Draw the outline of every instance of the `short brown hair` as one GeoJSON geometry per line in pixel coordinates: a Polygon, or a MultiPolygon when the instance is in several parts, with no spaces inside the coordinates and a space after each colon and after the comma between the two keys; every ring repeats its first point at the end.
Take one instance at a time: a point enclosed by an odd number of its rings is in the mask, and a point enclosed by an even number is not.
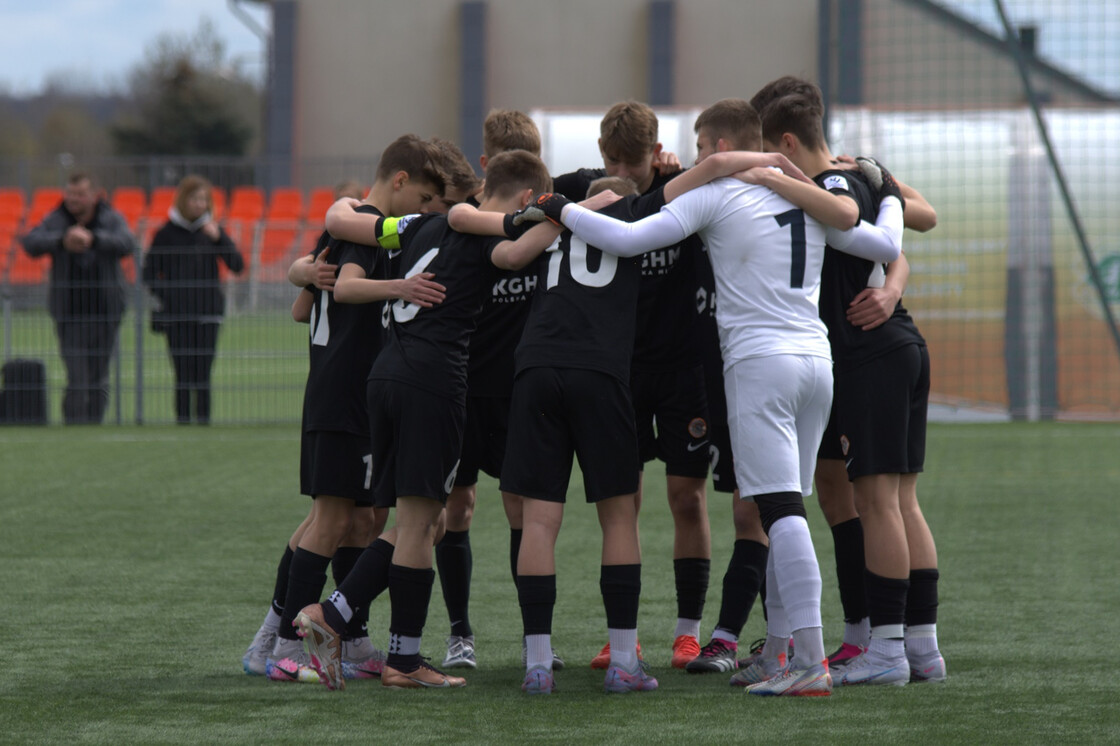
{"type": "Polygon", "coordinates": [[[182,178],[177,186],[174,198],[174,206],[180,213],[185,214],[187,202],[192,194],[200,189],[205,190],[207,199],[207,211],[212,213],[213,207],[212,184],[204,177],[192,174],[182,178]]]}
{"type": "Polygon", "coordinates": [[[483,122],[483,150],[488,159],[504,151],[517,149],[524,150],[539,156],[541,149],[541,137],[537,126],[529,116],[519,110],[492,109],[483,122]]]}
{"type": "Polygon", "coordinates": [[[407,134],[398,138],[383,150],[377,169],[376,176],[378,181],[390,180],[396,172],[403,171],[412,179],[416,179],[432,185],[440,193],[444,191],[446,178],[440,167],[440,152],[436,146],[419,138],[413,134],[407,134]]]}
{"type": "Polygon", "coordinates": [[[510,150],[495,155],[488,164],[484,190],[484,197],[510,198],[525,188],[531,188],[536,195],[552,191],[552,180],[547,168],[538,156],[523,150],[510,150]]]}
{"type": "Polygon", "coordinates": [[[714,142],[722,139],[726,141],[736,150],[757,150],[761,148],[762,140],[762,129],[760,117],[755,108],[746,100],[734,98],[725,98],[706,108],[697,118],[694,124],[694,131],[698,134],[703,130],[714,142]]]}
{"type": "Polygon", "coordinates": [[[440,168],[446,177],[446,185],[465,194],[474,194],[479,188],[481,181],[460,148],[452,142],[438,137],[431,137],[430,142],[437,147],[440,158],[440,168]]]}
{"type": "Polygon", "coordinates": [[[637,184],[631,179],[623,177],[604,176],[592,181],[589,185],[586,197],[590,198],[604,191],[610,190],[621,196],[634,195],[639,194],[637,184]]]}
{"type": "Polygon", "coordinates": [[[776,143],[785,132],[795,135],[804,147],[810,150],[818,150],[825,145],[821,117],[822,111],[815,101],[800,94],[789,94],[774,101],[768,105],[762,115],[762,124],[763,136],[767,142],[776,143]]]}
{"type": "Polygon", "coordinates": [[[625,163],[633,163],[649,156],[658,142],[658,119],[651,107],[644,103],[632,100],[628,100],[614,105],[607,111],[600,123],[600,144],[603,154],[609,158],[625,163]]]}
{"type": "Polygon", "coordinates": [[[821,90],[816,84],[806,79],[786,75],[769,82],[754,95],[750,101],[751,105],[762,115],[768,105],[787,95],[798,94],[815,103],[819,108],[823,117],[824,105],[821,90]]]}

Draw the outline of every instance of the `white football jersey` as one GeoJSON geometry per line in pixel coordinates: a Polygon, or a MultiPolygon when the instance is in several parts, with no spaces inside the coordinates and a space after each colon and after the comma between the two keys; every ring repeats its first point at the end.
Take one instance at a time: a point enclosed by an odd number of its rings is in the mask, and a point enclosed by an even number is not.
{"type": "Polygon", "coordinates": [[[819,318],[820,279],[825,247],[826,228],[790,202],[764,186],[746,184],[736,179],[722,178],[681,195],[662,209],[678,219],[687,234],[698,233],[706,245],[712,266],[719,300],[716,315],[725,370],[742,359],[782,354],[810,355],[831,359],[826,327],[819,318]]]}

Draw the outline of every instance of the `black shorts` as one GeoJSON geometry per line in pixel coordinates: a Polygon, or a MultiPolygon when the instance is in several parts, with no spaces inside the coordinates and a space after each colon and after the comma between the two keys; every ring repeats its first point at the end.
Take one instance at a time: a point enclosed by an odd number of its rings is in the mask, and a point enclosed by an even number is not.
{"type": "Polygon", "coordinates": [[[841,432],[840,440],[850,479],[877,474],[909,474],[922,472],[924,465],[928,401],[930,384],[930,365],[927,347],[912,343],[892,351],[861,366],[835,374],[836,409],[841,432]]]}
{"type": "Polygon", "coordinates": [[[627,386],[614,377],[602,372],[573,368],[542,368],[526,369],[515,378],[512,396],[508,446],[501,476],[501,491],[541,500],[564,503],[572,470],[573,454],[577,457],[582,471],[586,500],[592,502],[636,492],[638,487],[638,452],[632,405],[627,386]]]}
{"type": "Polygon", "coordinates": [[[454,483],[462,446],[465,402],[443,397],[397,381],[374,380],[367,383],[372,455],[375,479],[373,485],[374,506],[381,508],[394,507],[399,496],[426,497],[444,503],[454,483]]]}
{"type": "Polygon", "coordinates": [[[473,397],[468,395],[467,399],[462,454],[454,486],[470,486],[477,483],[479,470],[494,478],[499,478],[505,453],[510,409],[510,399],[505,397],[473,397]]]}
{"type": "Polygon", "coordinates": [[[300,475],[301,493],[312,497],[323,496],[339,497],[354,500],[357,506],[363,507],[373,505],[373,500],[371,488],[372,464],[369,438],[348,433],[333,431],[304,431],[301,436],[300,475]]]}
{"type": "Polygon", "coordinates": [[[829,419],[822,437],[817,456],[818,459],[824,459],[841,460],[845,458],[842,447],[841,434],[837,418],[836,389],[834,382],[834,397],[829,419]]]}
{"type": "Polygon", "coordinates": [[[633,399],[641,462],[659,459],[666,463],[666,475],[700,478],[705,478],[708,473],[709,418],[704,382],[704,368],[699,365],[689,369],[659,372],[647,371],[634,371],[631,375],[631,388],[633,399]]]}
{"type": "Polygon", "coordinates": [[[725,424],[714,424],[710,427],[709,434],[710,442],[708,447],[713,484],[713,489],[718,492],[733,493],[737,489],[729,426],[725,424]]]}

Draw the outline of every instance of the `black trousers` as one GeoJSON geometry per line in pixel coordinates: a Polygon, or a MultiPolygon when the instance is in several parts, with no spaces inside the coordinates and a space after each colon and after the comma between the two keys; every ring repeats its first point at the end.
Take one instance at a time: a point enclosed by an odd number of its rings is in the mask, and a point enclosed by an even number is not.
{"type": "Polygon", "coordinates": [[[64,420],[67,424],[98,424],[102,422],[108,401],[108,372],[113,349],[116,344],[121,316],[92,316],[88,317],[66,317],[56,320],[56,332],[60,342],[61,353],[67,373],[67,384],[62,405],[64,420]]]}
{"type": "Polygon", "coordinates": [[[181,321],[171,321],[167,329],[167,336],[175,377],[175,399],[177,422],[188,424],[191,420],[191,396],[193,390],[195,402],[195,416],[198,422],[205,424],[210,421],[211,401],[211,372],[215,355],[219,325],[215,322],[181,321]]]}

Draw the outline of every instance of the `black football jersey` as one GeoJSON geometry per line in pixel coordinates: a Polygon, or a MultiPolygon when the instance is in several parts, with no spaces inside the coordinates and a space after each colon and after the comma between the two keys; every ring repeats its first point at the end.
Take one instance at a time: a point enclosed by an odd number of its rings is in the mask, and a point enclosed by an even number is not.
{"type": "MultiPolygon", "coordinates": [[[[820,317],[827,327],[834,363],[837,369],[854,367],[899,347],[913,343],[924,344],[924,340],[909,314],[900,302],[887,322],[872,330],[864,331],[850,323],[845,316],[852,299],[867,287],[873,272],[881,270],[875,262],[838,251],[829,246],[826,250],[822,270],[820,301],[820,317]]],[[[878,215],[879,196],[860,172],[841,170],[828,170],[814,177],[817,184],[834,193],[847,195],[854,199],[859,207],[861,220],[874,223],[878,215]]]]}
{"type": "MultiPolygon", "coordinates": [[[[694,273],[694,253],[700,250],[700,242],[697,236],[689,236],[679,243],[642,254],[642,285],[638,303],[637,322],[632,363],[635,369],[654,370],[672,370],[696,365],[699,359],[695,339],[698,318],[694,308],[693,292],[696,284],[694,273]]],[[[584,200],[590,182],[606,175],[606,170],[601,168],[580,170],[554,178],[554,190],[575,201],[584,200]]],[[[656,172],[646,195],[659,190],[677,174],[666,176],[656,172]]]]}
{"type": "Polygon", "coordinates": [[[468,391],[471,396],[496,397],[507,397],[511,395],[514,372],[514,352],[519,341],[527,319],[533,293],[538,281],[535,264],[530,264],[520,270],[498,270],[478,320],[477,328],[471,338],[468,371],[468,391]]]}
{"type": "MultiPolygon", "coordinates": [[[[641,284],[641,257],[621,258],[606,254],[566,230],[537,262],[538,277],[537,289],[516,355],[517,372],[533,367],[581,368],[605,372],[628,385],[636,321],[636,310],[641,284]]],[[[663,191],[659,189],[646,195],[626,197],[602,210],[605,215],[631,222],[658,212],[664,203],[663,191]]]]}
{"type": "MultiPolygon", "coordinates": [[[[303,431],[325,430],[345,432],[366,437],[369,432],[364,381],[384,343],[385,335],[382,318],[383,303],[349,304],[335,302],[332,292],[311,287],[314,298],[310,321],[309,355],[310,365],[304,399],[303,431]]],[[[313,254],[317,256],[329,245],[329,261],[340,266],[350,263],[360,265],[368,279],[389,279],[387,252],[379,248],[333,239],[324,231],[313,254]]],[[[363,205],[356,208],[358,212],[381,215],[373,206],[363,205]]]]}
{"type": "Polygon", "coordinates": [[[398,226],[400,245],[398,276],[408,277],[420,272],[432,272],[435,280],[446,287],[445,301],[428,309],[399,299],[389,303],[390,333],[384,349],[375,362],[369,376],[369,380],[397,380],[447,398],[465,400],[470,341],[497,270],[490,261],[493,248],[506,239],[462,234],[451,229],[444,214],[427,214],[402,218],[398,226]]]}
{"type": "Polygon", "coordinates": [[[714,274],[706,248],[702,246],[694,253],[696,287],[694,300],[698,319],[696,327],[696,346],[703,366],[710,421],[714,423],[727,423],[726,402],[724,391],[723,366],[718,329],[716,318],[717,298],[714,274]]]}

